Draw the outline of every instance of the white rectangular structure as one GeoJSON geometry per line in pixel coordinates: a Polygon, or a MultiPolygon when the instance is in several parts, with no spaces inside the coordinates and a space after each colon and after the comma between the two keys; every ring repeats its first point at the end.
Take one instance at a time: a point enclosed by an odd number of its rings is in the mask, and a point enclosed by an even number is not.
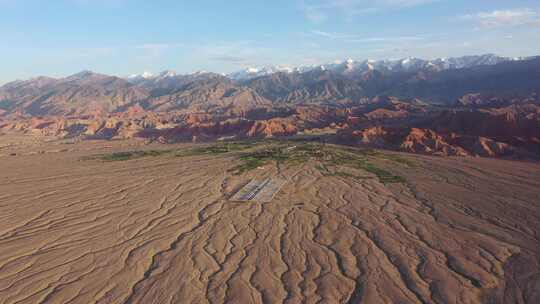
{"type": "Polygon", "coordinates": [[[285,180],[269,178],[262,181],[252,180],[245,186],[236,193],[230,200],[233,201],[239,201],[243,202],[252,201],[266,203],[271,202],[274,197],[281,189],[285,183],[285,180]]]}

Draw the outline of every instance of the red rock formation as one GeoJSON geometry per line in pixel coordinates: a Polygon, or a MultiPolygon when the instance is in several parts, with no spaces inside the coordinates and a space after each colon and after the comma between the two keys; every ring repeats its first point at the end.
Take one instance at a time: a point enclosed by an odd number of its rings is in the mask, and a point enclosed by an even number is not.
{"type": "MultiPolygon", "coordinates": [[[[99,112],[67,116],[30,116],[23,113],[14,113],[2,117],[1,131],[19,131],[50,136],[111,139],[140,137],[167,142],[216,140],[222,138],[274,137],[294,135],[298,133],[324,135],[332,142],[334,133],[338,133],[334,141],[379,148],[426,154],[459,156],[474,155],[493,157],[518,155],[524,150],[540,155],[540,106],[534,102],[526,101],[515,102],[508,106],[473,108],[454,108],[448,111],[426,106],[418,101],[401,101],[393,97],[377,97],[359,104],[333,106],[323,105],[289,105],[269,106],[265,104],[257,106],[249,101],[244,108],[228,102],[213,102],[203,105],[210,107],[209,111],[189,110],[158,112],[146,110],[137,103],[124,108],[122,112],[105,113],[99,112]]],[[[231,97],[241,105],[243,96],[249,92],[241,91],[225,92],[221,86],[206,88],[220,88],[219,94],[231,97]]],[[[470,95],[463,100],[477,98],[470,95]]]]}
{"type": "Polygon", "coordinates": [[[445,138],[432,130],[424,129],[412,128],[407,136],[405,137],[400,145],[399,149],[404,152],[430,154],[448,156],[466,156],[470,155],[466,150],[459,146],[453,145],[447,142],[445,138]]]}
{"type": "Polygon", "coordinates": [[[506,143],[498,142],[489,138],[473,136],[464,136],[453,133],[441,134],[429,129],[409,128],[394,128],[374,127],[361,130],[357,130],[349,133],[345,132],[340,133],[342,137],[347,142],[357,145],[386,149],[397,150],[405,152],[445,156],[475,156],[494,157],[511,156],[520,151],[514,147],[506,143]]]}
{"type": "Polygon", "coordinates": [[[251,128],[247,133],[247,137],[265,137],[284,136],[293,135],[297,133],[298,129],[294,125],[289,122],[278,119],[275,119],[267,121],[259,121],[255,122],[251,128]]]}
{"type": "Polygon", "coordinates": [[[377,109],[375,110],[365,114],[366,117],[371,120],[391,119],[400,118],[405,118],[409,116],[409,112],[404,110],[400,110],[396,111],[385,109],[377,109]]]}

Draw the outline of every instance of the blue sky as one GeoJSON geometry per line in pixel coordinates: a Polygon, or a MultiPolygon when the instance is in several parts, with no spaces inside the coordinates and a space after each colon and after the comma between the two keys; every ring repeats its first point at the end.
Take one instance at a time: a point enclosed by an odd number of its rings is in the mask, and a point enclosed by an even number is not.
{"type": "Polygon", "coordinates": [[[429,58],[489,53],[511,56],[540,55],[540,1],[536,0],[281,0],[266,1],[246,0],[201,0],[195,1],[171,0],[0,0],[0,83],[39,75],[64,76],[86,69],[121,76],[148,71],[155,73],[165,69],[186,73],[202,70],[218,72],[230,72],[248,67],[277,64],[294,66],[330,62],[339,59],[376,59],[399,58],[410,56],[429,58]]]}

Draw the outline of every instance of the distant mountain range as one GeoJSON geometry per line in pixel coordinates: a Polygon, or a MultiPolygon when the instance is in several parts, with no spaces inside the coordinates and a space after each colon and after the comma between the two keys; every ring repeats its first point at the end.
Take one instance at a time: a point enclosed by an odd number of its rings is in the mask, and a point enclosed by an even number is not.
{"type": "Polygon", "coordinates": [[[322,134],[330,141],[425,154],[529,157],[540,158],[540,58],[505,58],[492,55],[430,60],[409,58],[395,61],[346,61],[318,67],[252,69],[228,75],[205,72],[181,75],[168,70],[157,75],[145,74],[123,78],[85,71],[63,78],[38,77],[30,80],[12,82],[0,87],[0,132],[22,132],[73,138],[142,138],[167,142],[213,140],[221,138],[243,138],[322,134]]]}
{"type": "Polygon", "coordinates": [[[451,104],[464,95],[474,93],[497,95],[518,95],[527,96],[540,90],[540,59],[535,57],[527,58],[506,58],[493,55],[482,55],[447,59],[425,60],[410,58],[393,61],[347,61],[324,66],[289,69],[279,68],[255,69],[229,75],[205,72],[183,75],[168,71],[156,75],[144,74],[123,78],[84,71],[65,78],[40,77],[24,81],[15,81],[0,87],[0,116],[16,113],[32,115],[75,115],[120,112],[134,105],[150,111],[196,110],[205,111],[218,108],[241,111],[259,106],[302,104],[361,104],[367,99],[382,95],[393,96],[406,99],[420,99],[426,103],[451,104]]]}
{"type": "MultiPolygon", "coordinates": [[[[492,65],[508,61],[528,60],[532,57],[521,57],[515,58],[503,57],[492,54],[479,55],[450,58],[440,58],[432,60],[427,60],[411,57],[395,60],[368,60],[358,61],[349,59],[327,64],[296,67],[282,66],[250,67],[243,70],[223,75],[235,81],[242,81],[278,73],[303,73],[315,70],[330,71],[343,75],[352,75],[372,70],[400,72],[416,72],[422,70],[428,70],[439,71],[453,69],[461,69],[484,65],[492,65]]],[[[176,77],[177,73],[170,71],[165,71],[156,75],[148,72],[127,77],[128,81],[137,82],[155,79],[162,79],[168,77],[176,77]]]]}

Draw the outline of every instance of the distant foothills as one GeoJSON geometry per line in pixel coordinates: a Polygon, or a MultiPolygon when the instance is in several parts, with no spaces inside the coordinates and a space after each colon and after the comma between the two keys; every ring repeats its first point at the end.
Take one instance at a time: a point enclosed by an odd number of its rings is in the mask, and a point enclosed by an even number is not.
{"type": "Polygon", "coordinates": [[[484,55],[428,60],[409,58],[398,60],[347,60],[324,65],[292,68],[282,67],[251,68],[226,75],[206,72],[181,75],[168,71],[155,75],[148,73],[126,77],[110,76],[86,71],[64,78],[41,77],[11,82],[0,87],[0,134],[16,132],[61,138],[96,139],[140,138],[150,141],[166,142],[301,136],[318,136],[332,142],[417,153],[443,155],[504,157],[537,159],[540,154],[540,57],[507,58],[489,54],[484,55]]]}

